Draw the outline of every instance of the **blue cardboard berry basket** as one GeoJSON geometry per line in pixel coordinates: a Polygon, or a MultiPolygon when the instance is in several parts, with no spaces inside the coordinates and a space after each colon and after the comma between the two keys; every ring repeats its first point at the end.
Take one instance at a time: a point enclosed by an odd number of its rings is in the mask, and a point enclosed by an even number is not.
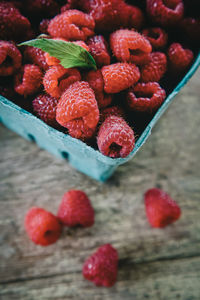
{"type": "Polygon", "coordinates": [[[200,52],[195,61],[190,69],[181,81],[168,96],[145,129],[137,141],[134,150],[125,158],[118,158],[114,159],[105,156],[98,151],[80,141],[49,126],[32,114],[21,108],[0,95],[0,120],[5,126],[14,131],[26,139],[37,142],[38,146],[61,158],[67,159],[71,165],[80,171],[99,181],[106,181],[113,173],[118,166],[130,160],[137,152],[145,142],[150,135],[152,129],[158,120],[165,111],[176,95],[192,76],[200,64],[200,52]]]}

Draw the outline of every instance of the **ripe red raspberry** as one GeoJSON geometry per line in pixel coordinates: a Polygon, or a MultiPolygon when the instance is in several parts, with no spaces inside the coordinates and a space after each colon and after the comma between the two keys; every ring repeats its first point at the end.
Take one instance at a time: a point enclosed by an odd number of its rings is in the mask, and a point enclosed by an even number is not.
{"type": "Polygon", "coordinates": [[[142,33],[149,41],[151,44],[152,48],[157,50],[158,49],[163,49],[167,44],[168,39],[168,35],[165,30],[159,27],[151,27],[153,28],[148,28],[143,30],[142,33]]]}
{"type": "Polygon", "coordinates": [[[91,37],[88,42],[89,50],[94,59],[95,59],[97,66],[101,67],[101,66],[110,64],[110,56],[108,52],[107,44],[103,36],[101,35],[97,35],[92,37],[91,37]]]}
{"type": "Polygon", "coordinates": [[[48,69],[44,76],[43,81],[44,88],[47,93],[53,97],[57,98],[61,98],[60,97],[65,90],[73,83],[82,79],[79,71],[77,69],[73,68],[66,69],[62,66],[60,65],[56,65],[48,69]]]}
{"type": "Polygon", "coordinates": [[[103,77],[101,71],[102,70],[92,71],[94,70],[90,71],[85,75],[85,80],[89,83],[90,87],[94,90],[96,101],[97,99],[98,107],[100,108],[105,107],[111,104],[112,100],[112,95],[107,95],[109,94],[104,93],[104,84],[103,77]]]}
{"type": "Polygon", "coordinates": [[[133,28],[139,30],[142,26],[144,22],[144,16],[141,9],[135,6],[131,5],[127,5],[126,3],[122,2],[120,2],[118,8],[119,12],[119,16],[121,20],[121,26],[117,27],[129,28],[133,28]]]}
{"type": "Polygon", "coordinates": [[[41,94],[35,98],[32,103],[34,112],[36,113],[36,115],[46,123],[51,126],[56,127],[58,124],[56,120],[56,110],[58,102],[58,99],[54,98],[49,95],[45,94],[41,94]]]}
{"type": "Polygon", "coordinates": [[[155,22],[163,26],[167,26],[174,25],[179,21],[182,19],[184,12],[184,5],[182,0],[147,0],[146,9],[153,22],[155,22]]]}
{"type": "Polygon", "coordinates": [[[37,207],[32,207],[27,213],[25,217],[25,228],[28,235],[31,240],[36,244],[43,246],[47,246],[56,242],[60,236],[61,234],[62,228],[58,218],[51,213],[41,208],[37,207]]]}
{"type": "Polygon", "coordinates": [[[71,227],[75,226],[80,225],[84,227],[91,227],[94,223],[94,210],[87,195],[82,191],[78,190],[70,190],[63,195],[62,201],[59,207],[58,212],[58,217],[61,222],[65,225],[71,227]]]}
{"type": "Polygon", "coordinates": [[[131,129],[124,119],[115,115],[109,115],[111,116],[107,117],[100,127],[97,138],[97,142],[100,152],[104,155],[114,158],[120,157],[124,157],[128,156],[133,149],[135,144],[135,139],[133,130],[131,129]]]}
{"type": "Polygon", "coordinates": [[[31,29],[31,26],[29,21],[26,17],[22,16],[18,9],[11,3],[3,1],[4,2],[0,2],[0,39],[7,40],[12,40],[17,41],[26,40],[29,33],[31,29]]]}
{"type": "Polygon", "coordinates": [[[142,64],[147,62],[149,58],[148,54],[150,53],[152,49],[151,45],[147,39],[139,33],[135,31],[126,29],[121,29],[111,34],[110,39],[110,45],[114,55],[119,61],[125,61],[132,62],[138,64],[142,64]]]}
{"type": "Polygon", "coordinates": [[[149,82],[147,83],[138,83],[137,85],[130,89],[127,96],[128,106],[133,110],[139,112],[146,112],[151,113],[159,108],[163,102],[166,96],[165,90],[161,88],[159,84],[156,82],[149,82]]]}
{"type": "Polygon", "coordinates": [[[169,66],[172,72],[177,72],[179,73],[184,71],[189,67],[193,60],[193,53],[192,51],[188,49],[184,49],[181,44],[177,43],[172,43],[167,52],[169,61],[169,66]]]}
{"type": "Polygon", "coordinates": [[[15,90],[17,93],[26,97],[29,95],[31,95],[39,91],[40,88],[42,83],[42,76],[43,76],[42,72],[38,66],[29,64],[25,64],[27,65],[22,66],[20,70],[15,76],[15,90]]]}
{"type": "Polygon", "coordinates": [[[141,76],[140,80],[143,82],[159,82],[159,80],[163,77],[166,72],[167,68],[167,59],[165,54],[161,52],[152,52],[150,55],[150,60],[148,63],[141,67],[141,76]]]}
{"type": "Polygon", "coordinates": [[[50,20],[48,19],[44,19],[40,22],[39,29],[42,34],[48,34],[48,26],[50,22],[50,20]]]}
{"type": "Polygon", "coordinates": [[[91,37],[94,33],[94,29],[95,25],[93,18],[89,15],[77,10],[67,10],[67,11],[54,17],[50,22],[48,29],[49,34],[53,37],[60,37],[64,38],[68,40],[86,40],[90,35],[91,37]]]}
{"type": "Polygon", "coordinates": [[[140,73],[138,68],[133,64],[123,63],[117,63],[106,66],[105,65],[102,69],[102,73],[104,81],[104,91],[107,93],[117,93],[128,88],[134,84],[138,81],[140,77],[140,73]]]}
{"type": "Polygon", "coordinates": [[[200,41],[199,37],[200,35],[200,19],[194,18],[184,18],[180,23],[179,25],[181,29],[183,34],[186,41],[187,43],[188,39],[191,44],[191,42],[193,43],[197,45],[197,46],[200,45],[200,41]]]}
{"type": "Polygon", "coordinates": [[[100,286],[110,287],[114,285],[117,279],[118,265],[118,254],[116,249],[114,248],[109,244],[105,244],[98,248],[96,252],[91,255],[85,262],[83,266],[83,270],[82,270],[84,278],[88,280],[93,282],[95,285],[100,286]]]}
{"type": "Polygon", "coordinates": [[[29,16],[34,17],[52,17],[59,13],[59,7],[55,0],[26,0],[25,6],[26,12],[29,16]]]}
{"type": "Polygon", "coordinates": [[[108,107],[101,109],[100,114],[100,123],[104,122],[104,120],[108,117],[112,115],[116,116],[121,117],[124,119],[125,119],[125,113],[121,107],[117,106],[110,106],[112,107],[108,107]]]}
{"type": "Polygon", "coordinates": [[[9,76],[15,73],[17,69],[19,69],[21,66],[22,56],[20,52],[14,44],[10,42],[4,41],[0,41],[0,76],[9,76]]]}
{"type": "Polygon", "coordinates": [[[44,53],[41,49],[28,46],[25,50],[24,53],[24,57],[27,62],[30,63],[34,64],[40,67],[42,70],[46,71],[49,67],[47,63],[46,62],[45,58],[44,53]]]}
{"type": "Polygon", "coordinates": [[[57,122],[64,127],[68,128],[71,136],[81,139],[86,139],[90,138],[93,134],[96,128],[97,124],[99,120],[99,112],[97,104],[94,93],[87,82],[81,81],[77,81],[68,88],[62,95],[60,99],[57,107],[56,116],[57,122]],[[73,135],[73,128],[75,132],[73,135]]]}
{"type": "Polygon", "coordinates": [[[157,228],[162,228],[174,222],[179,219],[181,214],[181,210],[177,203],[166,193],[160,189],[156,188],[152,188],[147,191],[144,196],[145,205],[146,213],[148,220],[151,226],[157,228]]]}

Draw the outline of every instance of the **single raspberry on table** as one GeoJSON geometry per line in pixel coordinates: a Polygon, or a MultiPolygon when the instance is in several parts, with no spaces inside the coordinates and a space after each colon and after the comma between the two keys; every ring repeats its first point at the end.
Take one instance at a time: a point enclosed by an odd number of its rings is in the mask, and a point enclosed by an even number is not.
{"type": "Polygon", "coordinates": [[[168,35],[166,31],[163,29],[159,27],[153,27],[151,28],[147,28],[142,31],[142,33],[151,44],[152,48],[157,50],[158,49],[163,49],[167,44],[168,39],[168,35]]]}
{"type": "Polygon", "coordinates": [[[186,70],[191,64],[194,56],[192,51],[188,49],[184,49],[182,45],[178,43],[174,43],[170,45],[170,46],[167,53],[168,54],[169,64],[169,68],[170,68],[172,72],[177,72],[179,73],[186,70]]]}
{"type": "Polygon", "coordinates": [[[166,96],[165,90],[161,88],[159,84],[156,82],[149,82],[147,83],[139,83],[129,90],[129,91],[127,95],[127,100],[129,108],[134,111],[151,113],[158,109],[160,107],[164,100],[166,96]]]}
{"type": "Polygon", "coordinates": [[[107,44],[103,36],[101,35],[97,35],[92,37],[88,40],[88,42],[89,50],[94,59],[95,59],[97,66],[101,67],[101,66],[110,64],[110,56],[108,50],[107,44]]]}
{"type": "Polygon", "coordinates": [[[14,74],[21,66],[22,56],[20,52],[14,44],[10,42],[4,41],[0,41],[0,76],[9,76],[14,74]]]}
{"type": "Polygon", "coordinates": [[[48,69],[44,76],[43,81],[44,88],[47,93],[53,97],[57,98],[61,98],[60,97],[65,90],[73,83],[82,79],[79,71],[77,70],[79,69],[72,68],[66,69],[62,66],[60,65],[56,65],[48,69]]]}
{"type": "Polygon", "coordinates": [[[90,87],[88,83],[83,81],[77,81],[68,88],[62,95],[60,99],[57,107],[56,116],[57,122],[64,127],[68,128],[70,135],[77,138],[82,140],[90,138],[94,133],[99,120],[99,112],[96,99],[93,91],[90,87]]]}
{"type": "Polygon", "coordinates": [[[141,74],[140,81],[143,82],[159,82],[159,80],[163,77],[167,70],[167,59],[165,54],[161,52],[152,52],[150,55],[150,60],[148,63],[141,67],[141,71],[140,69],[141,74]]]}
{"type": "Polygon", "coordinates": [[[33,107],[33,110],[39,118],[43,120],[46,123],[51,126],[57,126],[58,124],[56,120],[56,110],[58,102],[58,99],[54,98],[49,95],[45,94],[40,94],[34,99],[32,103],[33,107]]]}
{"type": "Polygon", "coordinates": [[[168,26],[175,25],[182,19],[184,12],[184,5],[182,0],[147,0],[146,5],[146,9],[152,21],[159,24],[163,26],[168,26]]]}
{"type": "Polygon", "coordinates": [[[94,34],[94,31],[95,23],[92,17],[89,15],[77,10],[67,10],[67,11],[54,17],[50,22],[48,29],[49,34],[53,37],[59,37],[64,38],[68,40],[86,40],[86,39],[94,34]]]}
{"type": "Polygon", "coordinates": [[[124,119],[125,119],[125,114],[124,110],[120,107],[115,105],[116,106],[114,106],[103,108],[100,110],[100,123],[104,122],[104,120],[108,117],[112,115],[116,116],[121,117],[124,119]]]}
{"type": "Polygon", "coordinates": [[[96,100],[97,100],[98,106],[100,108],[105,107],[111,104],[112,100],[112,95],[106,94],[104,91],[104,83],[102,74],[101,70],[98,69],[97,71],[92,70],[87,73],[86,72],[85,79],[89,84],[90,86],[94,91],[96,100]]]}
{"type": "Polygon", "coordinates": [[[111,116],[107,117],[100,127],[97,137],[97,144],[100,152],[104,155],[114,158],[120,157],[124,157],[128,156],[133,149],[135,145],[135,139],[133,130],[131,129],[124,119],[116,115],[109,115],[111,116]]]}
{"type": "Polygon", "coordinates": [[[56,242],[60,236],[61,235],[62,227],[60,223],[58,218],[51,213],[41,208],[37,207],[32,207],[27,213],[25,217],[25,228],[28,235],[31,240],[36,244],[43,246],[47,246],[56,242]]]}
{"type": "Polygon", "coordinates": [[[109,244],[105,244],[98,248],[96,252],[91,255],[85,262],[83,266],[83,270],[82,270],[84,278],[90,281],[92,281],[95,285],[100,286],[110,287],[114,285],[117,279],[118,265],[118,253],[116,249],[109,244]]]}
{"type": "Polygon", "coordinates": [[[139,33],[133,30],[124,29],[120,29],[111,34],[110,39],[110,45],[114,55],[117,59],[117,60],[122,61],[130,62],[138,64],[142,64],[146,63],[149,59],[149,55],[148,55],[152,50],[152,48],[150,42],[143,36],[139,33]]]}
{"type": "Polygon", "coordinates": [[[124,63],[116,63],[106,66],[105,65],[102,69],[102,73],[104,81],[104,91],[109,94],[110,93],[117,93],[128,88],[134,84],[139,80],[140,76],[140,72],[138,68],[134,64],[124,63]]]}
{"type": "Polygon", "coordinates": [[[46,71],[49,67],[47,63],[46,64],[45,55],[45,51],[44,53],[41,49],[29,46],[25,49],[24,53],[24,57],[27,62],[30,63],[34,64],[38,66],[43,70],[46,71]]]}
{"type": "Polygon", "coordinates": [[[146,213],[148,220],[151,226],[157,228],[162,228],[174,222],[180,218],[181,214],[181,210],[177,203],[166,193],[162,190],[157,188],[152,188],[147,191],[144,196],[145,205],[146,213]]]}
{"type": "Polygon", "coordinates": [[[94,210],[89,199],[86,194],[82,191],[78,190],[70,190],[63,195],[62,201],[59,207],[57,216],[64,226],[65,225],[71,227],[75,226],[80,225],[84,227],[89,227],[93,225],[94,223],[94,210]]]}
{"type": "Polygon", "coordinates": [[[19,10],[11,3],[5,1],[1,1],[3,2],[0,2],[0,39],[7,40],[19,41],[26,40],[31,30],[31,25],[29,21],[26,17],[22,16],[19,10]]]}
{"type": "Polygon", "coordinates": [[[42,84],[42,79],[43,75],[41,70],[38,66],[31,64],[27,64],[23,66],[22,66],[18,73],[15,76],[15,90],[17,93],[26,97],[35,93],[38,92],[42,84]]]}

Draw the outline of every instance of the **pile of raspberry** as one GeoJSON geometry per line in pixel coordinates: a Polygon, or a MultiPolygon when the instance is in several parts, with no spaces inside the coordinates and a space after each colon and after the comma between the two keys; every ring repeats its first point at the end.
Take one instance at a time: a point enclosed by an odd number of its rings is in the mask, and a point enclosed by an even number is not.
{"type": "Polygon", "coordinates": [[[33,113],[47,124],[92,146],[103,154],[112,158],[125,157],[134,149],[136,140],[169,94],[188,70],[198,52],[200,31],[200,21],[198,17],[198,0],[143,0],[139,1],[109,0],[69,0],[65,1],[45,0],[29,0],[22,4],[22,1],[0,1],[0,93],[25,109],[33,113]],[[67,69],[60,65],[60,61],[39,49],[27,46],[22,48],[17,47],[17,43],[35,38],[41,33],[52,39],[70,41],[86,49],[93,57],[97,66],[97,70],[90,70],[78,68],[67,69]]]}

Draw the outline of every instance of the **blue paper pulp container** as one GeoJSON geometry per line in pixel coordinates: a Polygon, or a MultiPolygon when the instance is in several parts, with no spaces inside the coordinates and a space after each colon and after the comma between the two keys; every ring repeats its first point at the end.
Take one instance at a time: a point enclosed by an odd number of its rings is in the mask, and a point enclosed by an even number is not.
{"type": "Polygon", "coordinates": [[[119,165],[123,164],[131,159],[145,142],[151,133],[152,128],[167,108],[181,88],[184,86],[194,73],[200,64],[200,52],[194,63],[186,75],[173,91],[166,99],[137,141],[135,147],[128,157],[112,159],[103,155],[98,151],[92,148],[81,141],[73,138],[49,126],[35,116],[21,108],[0,95],[0,121],[7,127],[25,138],[36,142],[38,146],[61,158],[66,158],[73,167],[99,181],[106,181],[112,174],[119,165]]]}

